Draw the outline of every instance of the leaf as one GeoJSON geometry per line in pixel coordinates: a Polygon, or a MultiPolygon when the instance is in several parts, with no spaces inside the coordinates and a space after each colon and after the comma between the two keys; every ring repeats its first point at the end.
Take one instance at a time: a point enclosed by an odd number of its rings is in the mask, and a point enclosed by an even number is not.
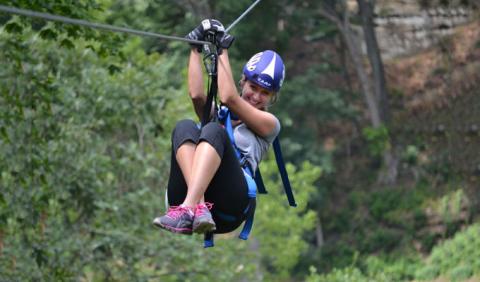
{"type": "Polygon", "coordinates": [[[7,141],[7,143],[10,143],[10,140],[7,132],[5,127],[1,127],[0,130],[0,134],[2,135],[3,139],[7,141]]]}
{"type": "Polygon", "coordinates": [[[64,47],[68,49],[73,49],[75,46],[71,40],[65,38],[61,41],[60,46],[64,47]]]}
{"type": "Polygon", "coordinates": [[[10,22],[5,25],[5,30],[9,33],[22,33],[23,29],[23,28],[19,23],[15,22],[10,22]]]}
{"type": "Polygon", "coordinates": [[[110,75],[114,75],[113,74],[121,72],[122,68],[116,65],[112,64],[111,63],[108,67],[108,68],[110,75]]]}
{"type": "Polygon", "coordinates": [[[42,30],[41,30],[39,34],[41,38],[46,40],[53,39],[53,40],[57,39],[58,34],[52,29],[50,28],[46,28],[42,30]]]}

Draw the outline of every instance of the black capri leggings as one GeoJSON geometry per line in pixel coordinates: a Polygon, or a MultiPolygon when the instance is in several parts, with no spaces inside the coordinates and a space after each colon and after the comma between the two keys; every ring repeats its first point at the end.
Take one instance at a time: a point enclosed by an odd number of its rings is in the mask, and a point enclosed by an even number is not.
{"type": "Polygon", "coordinates": [[[243,171],[237,158],[233,147],[224,128],[218,123],[214,122],[210,122],[201,129],[191,120],[183,120],[177,123],[172,135],[172,150],[170,175],[168,185],[168,203],[173,206],[180,205],[185,199],[187,192],[187,185],[176,159],[176,154],[179,147],[186,142],[191,142],[195,144],[202,142],[207,142],[214,147],[221,159],[220,165],[205,193],[205,201],[210,202],[214,204],[211,212],[216,225],[216,229],[215,233],[224,233],[233,231],[244,221],[245,217],[244,213],[247,208],[249,203],[248,192],[248,188],[243,171]]]}

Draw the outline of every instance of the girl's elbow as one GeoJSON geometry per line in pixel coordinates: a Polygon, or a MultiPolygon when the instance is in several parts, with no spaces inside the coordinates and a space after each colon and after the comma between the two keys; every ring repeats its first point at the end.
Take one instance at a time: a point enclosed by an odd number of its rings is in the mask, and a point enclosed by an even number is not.
{"type": "Polygon", "coordinates": [[[198,100],[203,98],[201,97],[205,95],[201,92],[193,91],[189,91],[189,96],[190,96],[192,100],[198,100]]]}
{"type": "Polygon", "coordinates": [[[204,107],[202,106],[204,105],[206,101],[206,97],[202,95],[197,95],[195,96],[191,96],[191,100],[192,100],[194,106],[204,107]]]}
{"type": "Polygon", "coordinates": [[[220,95],[220,102],[230,108],[233,104],[235,99],[233,98],[236,98],[232,95],[220,95]]]}

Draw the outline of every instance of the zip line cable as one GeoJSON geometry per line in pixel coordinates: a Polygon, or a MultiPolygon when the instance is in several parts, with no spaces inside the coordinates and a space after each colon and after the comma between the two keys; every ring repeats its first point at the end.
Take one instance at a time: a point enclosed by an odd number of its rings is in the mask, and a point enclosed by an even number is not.
{"type": "MultiPolygon", "coordinates": [[[[85,20],[75,19],[57,15],[42,12],[38,12],[30,10],[22,9],[0,5],[0,11],[8,13],[37,18],[43,19],[49,21],[53,21],[77,25],[83,26],[95,29],[131,34],[162,39],[171,40],[181,41],[196,44],[212,44],[211,42],[194,40],[188,39],[181,37],[158,34],[158,33],[149,32],[137,30],[105,24],[89,22],[85,20]]],[[[225,30],[227,32],[232,28],[252,9],[261,1],[257,0],[225,30]]]]}
{"type": "Polygon", "coordinates": [[[171,36],[159,34],[151,32],[142,31],[105,24],[88,22],[84,20],[74,19],[62,16],[55,15],[47,13],[39,12],[0,5],[0,11],[25,16],[39,18],[50,21],[54,21],[77,25],[83,26],[91,28],[109,31],[125,33],[137,35],[157,38],[162,39],[182,41],[190,43],[199,44],[212,44],[206,41],[202,41],[192,40],[181,37],[171,36]]]}
{"type": "Polygon", "coordinates": [[[227,28],[225,32],[227,32],[232,28],[251,10],[262,0],[257,0],[242,14],[227,28]]]}

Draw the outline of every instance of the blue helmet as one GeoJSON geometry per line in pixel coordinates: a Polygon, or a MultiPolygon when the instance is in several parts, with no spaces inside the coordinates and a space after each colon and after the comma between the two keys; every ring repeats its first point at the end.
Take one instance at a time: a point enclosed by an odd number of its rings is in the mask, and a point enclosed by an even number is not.
{"type": "Polygon", "coordinates": [[[265,50],[267,51],[260,52],[251,57],[249,61],[245,65],[243,69],[243,73],[248,80],[270,91],[277,92],[279,91],[283,83],[285,76],[285,67],[283,61],[279,55],[275,52],[270,50],[265,50]]]}

